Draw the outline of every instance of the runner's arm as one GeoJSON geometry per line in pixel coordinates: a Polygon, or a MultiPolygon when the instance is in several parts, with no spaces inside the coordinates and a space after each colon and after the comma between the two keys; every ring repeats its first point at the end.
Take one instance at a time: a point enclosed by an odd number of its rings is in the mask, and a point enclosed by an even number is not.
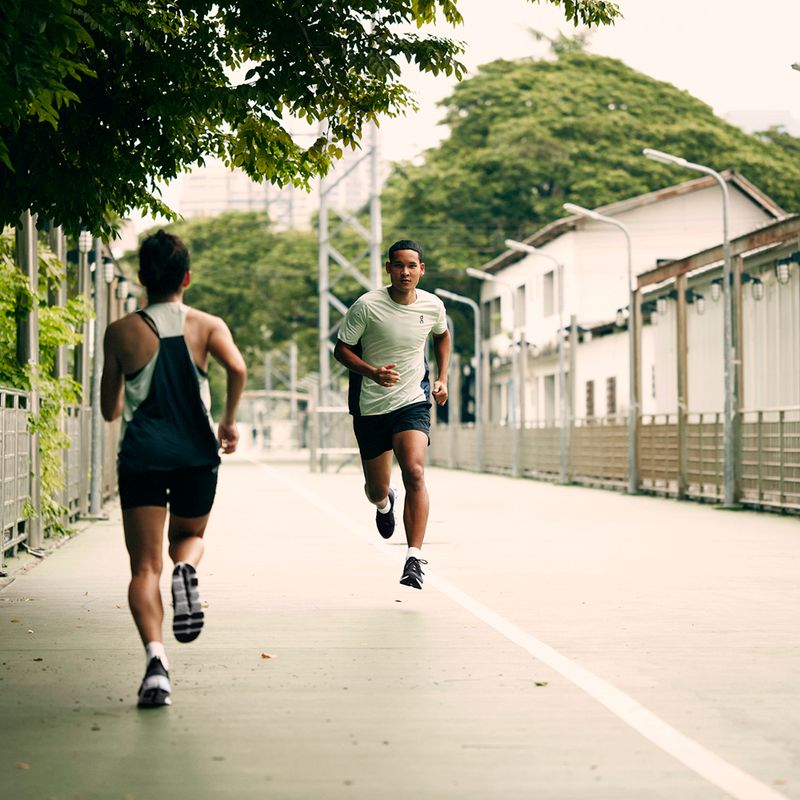
{"type": "Polygon", "coordinates": [[[225,370],[227,376],[225,406],[218,427],[218,436],[224,453],[231,453],[235,451],[239,437],[236,421],[236,411],[245,385],[247,370],[243,357],[235,343],[228,327],[222,319],[215,318],[208,340],[208,352],[225,370]]]}
{"type": "Polygon", "coordinates": [[[367,363],[358,355],[354,351],[352,347],[338,338],[334,350],[334,357],[349,370],[365,377],[382,386],[391,386],[399,380],[399,374],[395,369],[396,364],[388,364],[376,368],[367,363]]]}
{"type": "Polygon", "coordinates": [[[434,334],[434,354],[437,365],[437,377],[434,382],[432,394],[435,400],[438,405],[443,405],[447,402],[448,396],[448,370],[451,351],[451,339],[449,330],[445,330],[441,335],[434,334]]]}
{"type": "Polygon", "coordinates": [[[123,371],[116,354],[117,344],[117,328],[112,324],[106,330],[104,338],[104,360],[100,391],[100,402],[102,417],[110,422],[122,415],[124,403],[123,391],[124,381],[123,371]]]}

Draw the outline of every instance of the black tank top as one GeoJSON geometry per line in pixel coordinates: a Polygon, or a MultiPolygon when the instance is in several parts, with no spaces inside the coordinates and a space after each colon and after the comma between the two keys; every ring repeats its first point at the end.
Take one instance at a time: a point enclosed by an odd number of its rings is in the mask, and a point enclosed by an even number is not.
{"type": "Polygon", "coordinates": [[[134,471],[168,470],[189,467],[213,466],[220,463],[219,444],[211,427],[206,409],[200,394],[200,388],[196,370],[183,335],[161,338],[154,322],[143,310],[140,315],[159,339],[159,346],[149,391],[126,426],[119,452],[119,466],[134,471]]]}

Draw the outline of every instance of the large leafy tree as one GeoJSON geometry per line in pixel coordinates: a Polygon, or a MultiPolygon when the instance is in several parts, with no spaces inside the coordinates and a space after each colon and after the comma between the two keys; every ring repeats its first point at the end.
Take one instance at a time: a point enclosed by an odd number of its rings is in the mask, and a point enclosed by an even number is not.
{"type": "MultiPolygon", "coordinates": [[[[452,24],[461,21],[455,0],[271,0],[3,0],[0,17],[0,224],[15,222],[26,207],[71,229],[85,224],[97,229],[109,211],[124,213],[135,207],[164,213],[156,186],[187,167],[213,155],[255,177],[279,184],[303,182],[326,171],[344,147],[357,146],[364,124],[380,115],[393,115],[414,104],[409,92],[400,80],[400,62],[409,61],[423,71],[462,74],[459,45],[448,39],[407,31],[415,24],[418,29],[442,16],[452,24]],[[299,118],[327,131],[309,145],[294,140],[284,120],[299,118]]],[[[619,13],[615,4],[606,0],[544,0],[563,7],[568,19],[589,24],[610,22],[619,13]]]]}
{"type": "MultiPolygon", "coordinates": [[[[190,249],[192,279],[185,296],[188,303],[225,319],[250,368],[250,386],[263,386],[263,352],[280,349],[293,339],[299,346],[301,375],[316,369],[318,317],[317,288],[317,235],[311,231],[273,231],[266,214],[255,212],[231,212],[216,217],[191,219],[171,225],[166,229],[182,238],[190,249]]],[[[213,396],[216,402],[224,396],[224,375],[212,371],[213,396]]],[[[137,265],[133,255],[124,261],[125,271],[134,275],[137,265]]]]}
{"type": "Polygon", "coordinates": [[[562,204],[568,200],[590,208],[667,186],[697,176],[643,158],[641,149],[652,146],[722,170],[733,169],[747,177],[789,211],[800,210],[800,141],[779,130],[753,137],[715,116],[707,105],[683,91],[633,70],[618,60],[584,53],[581,40],[557,40],[552,59],[499,60],[482,67],[477,75],[461,83],[443,104],[450,135],[439,147],[426,152],[423,165],[397,164],[384,190],[384,229],[421,238],[430,251],[431,279],[445,267],[459,267],[444,275],[449,282],[467,265],[477,265],[499,254],[507,237],[520,238],[564,214],[562,204]]]}

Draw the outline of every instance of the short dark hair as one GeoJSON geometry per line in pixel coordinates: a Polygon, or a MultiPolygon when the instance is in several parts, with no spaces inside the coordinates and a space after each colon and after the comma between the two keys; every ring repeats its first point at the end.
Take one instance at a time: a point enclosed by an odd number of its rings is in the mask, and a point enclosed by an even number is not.
{"type": "Polygon", "coordinates": [[[402,239],[390,246],[388,253],[389,261],[392,261],[395,252],[402,250],[408,250],[417,251],[421,263],[423,260],[423,252],[421,246],[416,242],[412,240],[402,239]]]}
{"type": "Polygon", "coordinates": [[[180,238],[163,230],[149,236],[142,242],[139,253],[139,270],[140,278],[148,293],[157,296],[168,295],[178,291],[190,266],[190,257],[188,249],[180,238]]]}

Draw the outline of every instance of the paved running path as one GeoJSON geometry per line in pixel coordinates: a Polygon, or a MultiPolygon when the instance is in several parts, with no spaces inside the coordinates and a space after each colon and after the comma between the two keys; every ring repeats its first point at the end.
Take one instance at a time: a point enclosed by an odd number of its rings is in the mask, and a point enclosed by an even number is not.
{"type": "Polygon", "coordinates": [[[404,548],[397,533],[387,546],[378,539],[355,466],[320,476],[298,463],[256,463],[243,456],[225,464],[199,575],[208,624],[197,642],[181,646],[165,631],[174,689],[172,708],[142,712],[133,705],[145,660],[126,606],[127,567],[118,508],[109,506],[110,521],[93,524],[0,592],[0,795],[11,800],[151,800],[280,798],[303,800],[442,798],[569,800],[633,800],[800,799],[800,585],[800,523],[795,517],[714,511],[710,506],[429,468],[432,509],[426,549],[432,576],[421,593],[398,586],[404,548]]]}

